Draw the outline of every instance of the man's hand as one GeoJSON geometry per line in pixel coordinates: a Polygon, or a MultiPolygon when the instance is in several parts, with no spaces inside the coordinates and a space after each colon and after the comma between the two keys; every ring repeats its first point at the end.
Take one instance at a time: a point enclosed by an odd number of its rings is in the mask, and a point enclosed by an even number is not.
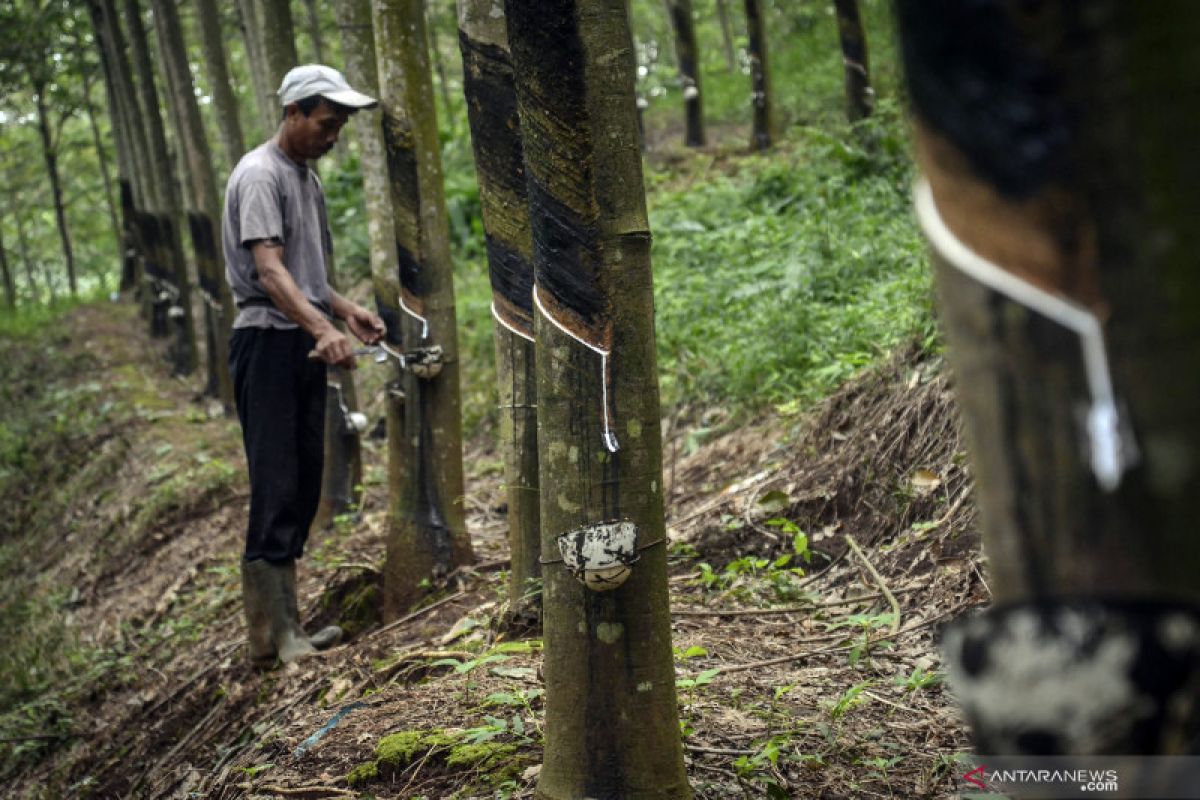
{"type": "Polygon", "coordinates": [[[387,331],[386,326],[381,317],[363,307],[353,303],[344,318],[351,331],[359,340],[368,345],[375,344],[383,338],[387,331]]]}
{"type": "Polygon", "coordinates": [[[357,364],[350,340],[334,326],[330,325],[317,337],[313,353],[321,360],[330,365],[353,369],[357,364]]]}

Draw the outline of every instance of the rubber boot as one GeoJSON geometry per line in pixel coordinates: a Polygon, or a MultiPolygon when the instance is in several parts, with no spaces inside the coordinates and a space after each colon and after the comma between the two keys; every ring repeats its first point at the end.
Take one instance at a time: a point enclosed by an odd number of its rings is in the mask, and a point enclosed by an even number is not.
{"type": "Polygon", "coordinates": [[[244,609],[247,622],[249,647],[249,656],[252,662],[260,665],[273,663],[277,654],[271,634],[269,604],[263,581],[258,576],[259,571],[254,565],[261,562],[247,562],[242,560],[241,569],[244,609]]]}
{"type": "Polygon", "coordinates": [[[287,664],[305,656],[315,653],[315,649],[299,625],[292,611],[294,602],[289,604],[288,567],[284,565],[276,565],[261,559],[243,563],[244,580],[250,585],[250,594],[266,616],[270,640],[274,653],[282,663],[287,664]]]}
{"type": "MultiPolygon", "coordinates": [[[[296,584],[296,563],[294,560],[287,563],[286,568],[286,577],[288,596],[289,612],[297,627],[303,630],[300,622],[296,584]]],[[[341,639],[342,629],[334,624],[323,628],[315,634],[309,637],[309,641],[316,650],[324,650],[334,645],[341,639]]]]}

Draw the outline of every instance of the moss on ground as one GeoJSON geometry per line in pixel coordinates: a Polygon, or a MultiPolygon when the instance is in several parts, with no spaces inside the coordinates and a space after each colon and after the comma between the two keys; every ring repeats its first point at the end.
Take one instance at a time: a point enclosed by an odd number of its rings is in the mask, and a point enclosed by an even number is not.
{"type": "Polygon", "coordinates": [[[490,786],[516,777],[521,763],[516,745],[496,742],[465,743],[461,741],[458,734],[438,729],[396,732],[381,738],[376,746],[374,760],[358,765],[345,776],[346,783],[352,787],[362,786],[377,778],[393,775],[401,771],[421,754],[432,751],[448,767],[478,771],[490,786]]]}

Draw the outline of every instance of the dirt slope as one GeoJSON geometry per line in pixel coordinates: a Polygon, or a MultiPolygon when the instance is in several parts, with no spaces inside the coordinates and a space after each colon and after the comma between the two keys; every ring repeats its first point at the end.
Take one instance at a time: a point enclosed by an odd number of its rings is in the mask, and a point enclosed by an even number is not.
{"type": "MultiPolygon", "coordinates": [[[[21,643],[0,665],[23,680],[0,696],[0,779],[14,797],[530,797],[541,757],[540,639],[499,627],[505,530],[497,455],[483,442],[468,452],[470,526],[480,564],[450,577],[411,617],[382,628],[373,614],[382,540],[382,449],[368,444],[367,495],[361,519],[345,521],[314,541],[301,573],[302,604],[309,620],[349,619],[355,635],[345,645],[287,671],[257,673],[245,665],[237,566],[246,497],[238,428],[194,397],[194,383],[167,378],[156,344],[142,338],[131,308],[81,308],[54,337],[54,360],[0,341],[7,373],[2,447],[11,447],[33,407],[48,415],[28,452],[3,462],[6,518],[0,528],[0,608],[4,621],[23,620],[21,643]]],[[[966,736],[939,679],[934,639],[938,623],[987,598],[957,425],[939,363],[910,351],[845,389],[804,419],[768,419],[689,450],[687,431],[672,432],[668,443],[669,519],[681,713],[691,778],[698,797],[953,797],[966,736]]],[[[376,377],[364,370],[362,396],[371,397],[376,377]]]]}

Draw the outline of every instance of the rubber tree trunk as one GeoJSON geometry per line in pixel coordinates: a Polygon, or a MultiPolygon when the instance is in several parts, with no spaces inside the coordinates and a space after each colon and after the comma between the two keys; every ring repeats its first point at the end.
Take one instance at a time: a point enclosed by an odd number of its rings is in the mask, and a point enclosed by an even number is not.
{"type": "Polygon", "coordinates": [[[834,0],[843,56],[847,116],[851,123],[867,117],[873,112],[874,94],[870,81],[867,43],[859,11],[858,0],[834,0]]]}
{"type": "Polygon", "coordinates": [[[18,202],[18,193],[14,185],[10,184],[7,199],[7,212],[12,218],[16,227],[18,252],[30,291],[33,305],[40,305],[42,297],[33,261],[30,252],[24,225],[24,220],[18,202]]]}
{"type": "MultiPolygon", "coordinates": [[[[400,291],[396,242],[380,111],[364,110],[357,114],[352,126],[358,147],[367,217],[370,265],[377,307],[388,324],[387,340],[393,347],[402,348],[401,321],[398,299],[400,291]]],[[[372,96],[379,96],[379,76],[371,17],[370,0],[337,0],[334,9],[340,31],[345,74],[351,85],[372,96]]],[[[399,519],[402,488],[404,447],[403,438],[403,390],[399,365],[389,359],[389,369],[394,371],[386,389],[388,469],[388,499],[389,519],[399,519]]]]}
{"type": "Polygon", "coordinates": [[[748,43],[748,55],[750,66],[753,116],[752,137],[752,145],[754,149],[761,151],[769,149],[773,144],[775,133],[774,113],[768,54],[768,41],[762,13],[762,6],[759,0],[745,0],[744,6],[747,21],[748,43]]]}
{"type": "Polygon", "coordinates": [[[451,104],[449,85],[444,63],[442,57],[438,33],[439,10],[437,0],[426,0],[426,4],[429,38],[429,47],[434,76],[436,80],[436,88],[442,103],[443,112],[446,123],[450,131],[454,131],[456,122],[451,104]]]}
{"type": "Polygon", "coordinates": [[[155,194],[160,203],[153,211],[158,218],[152,226],[147,221],[143,238],[157,248],[158,295],[161,300],[157,313],[166,315],[168,332],[174,339],[169,357],[176,375],[192,374],[197,366],[195,331],[186,261],[183,255],[178,223],[182,215],[178,186],[171,177],[174,172],[166,142],[149,45],[138,0],[124,0],[125,20],[129,28],[130,42],[137,74],[137,87],[140,98],[140,120],[144,126],[149,147],[151,182],[156,185],[155,194]]]}
{"type": "Polygon", "coordinates": [[[11,271],[6,249],[3,241],[2,232],[2,226],[0,226],[0,276],[2,276],[4,288],[6,305],[11,309],[17,308],[17,290],[13,275],[11,271]]]}
{"type": "Polygon", "coordinates": [[[691,0],[665,0],[671,19],[675,40],[675,46],[685,106],[685,144],[690,147],[698,147],[706,144],[698,44],[696,38],[691,0]]]}
{"type": "Polygon", "coordinates": [[[257,0],[238,0],[239,17],[247,59],[250,70],[256,109],[258,113],[259,139],[269,137],[277,129],[282,116],[276,93],[279,83],[272,84],[263,47],[263,23],[259,15],[257,0]]]}
{"type": "Polygon", "coordinates": [[[722,36],[723,52],[729,73],[736,73],[736,62],[733,41],[732,27],[728,11],[727,0],[716,0],[715,5],[722,36]]]}
{"type": "Polygon", "coordinates": [[[1148,6],[1114,0],[1040,7],[1017,1],[949,5],[933,15],[921,0],[901,0],[896,6],[916,130],[917,154],[926,181],[917,190],[918,215],[931,242],[956,391],[966,422],[995,606],[947,632],[946,647],[953,683],[981,753],[1184,753],[1200,731],[1200,581],[1200,541],[1196,537],[1196,497],[1200,495],[1200,281],[1197,269],[1200,157],[1193,144],[1200,131],[1200,113],[1178,100],[1200,91],[1200,5],[1179,1],[1148,6]]]}
{"type": "Polygon", "coordinates": [[[650,243],[635,111],[635,62],[624,0],[507,0],[508,34],[515,71],[533,236],[539,458],[544,594],[546,748],[537,790],[538,798],[690,798],[678,724],[667,580],[659,400],[656,368],[650,243]],[[636,531],[637,560],[626,582],[605,592],[584,587],[559,560],[559,536],[605,538],[605,524],[636,531]]]}
{"type": "Polygon", "coordinates": [[[104,144],[91,100],[91,90],[93,83],[91,76],[83,76],[83,86],[82,99],[100,169],[104,191],[104,198],[114,238],[114,243],[119,255],[123,252],[123,230],[119,219],[116,202],[113,195],[113,184],[107,151],[104,144]]]}
{"type": "Polygon", "coordinates": [[[313,52],[315,63],[325,63],[325,52],[322,31],[322,24],[320,19],[318,3],[314,0],[304,0],[307,28],[313,52]]]}
{"type": "Polygon", "coordinates": [[[74,297],[77,293],[77,280],[74,256],[70,233],[66,217],[62,186],[57,160],[57,149],[53,141],[45,95],[46,86],[34,86],[34,97],[37,114],[38,130],[41,142],[44,161],[52,194],[55,218],[67,275],[70,294],[74,297]]]}
{"type": "Polygon", "coordinates": [[[296,49],[294,28],[290,0],[253,0],[257,8],[257,18],[260,24],[258,29],[268,84],[275,109],[276,123],[281,115],[281,111],[276,92],[285,74],[291,69],[300,64],[296,49]]]}
{"type": "Polygon", "coordinates": [[[421,583],[473,560],[472,548],[465,524],[459,374],[453,277],[436,116],[422,0],[373,0],[372,9],[380,74],[381,102],[397,251],[403,341],[408,349],[441,347],[443,367],[434,377],[419,377],[412,369],[404,373],[403,449],[399,456],[400,491],[390,533],[384,575],[384,615],[391,619],[406,610],[422,593],[421,583]]]}
{"type": "Polygon", "coordinates": [[[234,410],[234,391],[229,369],[229,335],[235,314],[232,296],[224,276],[224,261],[219,245],[218,225],[221,213],[215,173],[188,62],[182,27],[174,0],[152,0],[160,53],[163,57],[168,88],[174,99],[177,122],[176,137],[186,164],[189,183],[187,216],[203,302],[207,340],[209,388],[221,401],[227,413],[234,410]]]}
{"type": "Polygon", "coordinates": [[[197,27],[214,111],[227,169],[231,171],[246,151],[241,125],[237,99],[231,86],[225,50],[224,37],[216,0],[195,0],[197,27]]]}
{"type": "Polygon", "coordinates": [[[540,617],[540,597],[532,592],[540,578],[540,547],[536,372],[532,318],[532,241],[520,129],[511,56],[508,47],[505,17],[494,12],[494,0],[458,0],[459,39],[463,60],[464,90],[479,185],[491,284],[500,415],[500,443],[504,454],[511,562],[508,604],[512,617],[540,617]]]}
{"type": "Polygon", "coordinates": [[[144,266],[136,224],[138,205],[147,203],[146,176],[142,166],[146,153],[141,126],[131,122],[131,106],[136,105],[121,33],[112,0],[89,0],[88,5],[105,81],[111,125],[117,145],[123,241],[123,265],[122,290],[135,289],[141,300],[144,317],[149,317],[149,295],[145,283],[144,266]]]}

